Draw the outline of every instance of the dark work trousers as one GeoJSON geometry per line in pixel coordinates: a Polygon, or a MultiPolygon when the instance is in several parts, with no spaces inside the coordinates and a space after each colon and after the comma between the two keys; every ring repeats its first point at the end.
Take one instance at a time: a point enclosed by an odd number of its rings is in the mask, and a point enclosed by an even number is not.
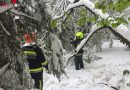
{"type": "Polygon", "coordinates": [[[82,56],[84,55],[76,55],[75,58],[75,66],[76,70],[80,70],[81,68],[85,68],[84,67],[82,56]]]}
{"type": "Polygon", "coordinates": [[[43,86],[43,71],[35,73],[30,73],[32,78],[33,80],[34,78],[35,84],[35,88],[41,90],[42,90],[43,86]]]}

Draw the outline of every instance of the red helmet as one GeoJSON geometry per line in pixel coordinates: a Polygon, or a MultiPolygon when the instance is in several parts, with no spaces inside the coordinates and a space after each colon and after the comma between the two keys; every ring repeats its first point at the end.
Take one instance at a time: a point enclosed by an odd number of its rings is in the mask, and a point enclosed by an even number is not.
{"type": "Polygon", "coordinates": [[[29,34],[25,34],[24,36],[25,40],[26,43],[30,43],[33,42],[30,35],[29,34]]]}
{"type": "Polygon", "coordinates": [[[11,0],[12,5],[13,4],[16,4],[17,0],[11,0]]]}
{"type": "Polygon", "coordinates": [[[35,31],[34,33],[33,31],[31,35],[27,33],[25,34],[24,35],[25,41],[26,43],[30,43],[34,41],[36,37],[35,31]]]}

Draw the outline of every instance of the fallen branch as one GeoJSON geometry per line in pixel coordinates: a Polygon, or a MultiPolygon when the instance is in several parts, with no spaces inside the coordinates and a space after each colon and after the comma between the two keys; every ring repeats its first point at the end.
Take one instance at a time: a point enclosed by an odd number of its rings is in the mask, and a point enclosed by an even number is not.
{"type": "Polygon", "coordinates": [[[107,86],[111,86],[109,87],[115,90],[120,90],[118,88],[105,83],[98,83],[101,84],[106,85],[107,86]]]}
{"type": "Polygon", "coordinates": [[[10,36],[11,35],[6,29],[3,25],[1,21],[0,22],[0,23],[2,27],[3,31],[4,30],[6,34],[10,36]]]}
{"type": "Polygon", "coordinates": [[[101,27],[95,30],[90,33],[89,34],[86,38],[85,37],[77,47],[75,50],[76,52],[73,54],[68,58],[66,63],[64,67],[66,67],[73,56],[74,58],[75,54],[76,56],[77,54],[86,44],[93,35],[94,34],[98,31],[104,28],[106,28],[106,25],[105,27],[101,27]]]}
{"type": "Polygon", "coordinates": [[[7,69],[9,65],[9,63],[8,63],[0,69],[0,75],[2,75],[7,69]]]}

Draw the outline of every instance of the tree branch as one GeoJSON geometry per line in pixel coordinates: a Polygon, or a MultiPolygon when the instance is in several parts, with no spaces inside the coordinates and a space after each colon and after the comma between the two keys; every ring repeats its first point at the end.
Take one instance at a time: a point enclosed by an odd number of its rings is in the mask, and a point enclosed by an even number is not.
{"type": "Polygon", "coordinates": [[[1,21],[0,22],[0,23],[2,27],[2,28],[9,37],[11,35],[6,29],[3,25],[1,21]]]}
{"type": "Polygon", "coordinates": [[[111,88],[115,90],[120,90],[118,88],[105,83],[100,83],[98,84],[102,84],[110,87],[111,88]]]}
{"type": "Polygon", "coordinates": [[[2,75],[7,69],[9,65],[9,63],[8,63],[0,69],[0,75],[2,75]]]}
{"type": "Polygon", "coordinates": [[[34,20],[38,22],[42,22],[38,20],[37,19],[26,14],[22,12],[18,12],[17,10],[11,9],[10,12],[14,14],[19,16],[23,16],[34,20]]]}
{"type": "MultiPolygon", "coordinates": [[[[100,10],[102,9],[96,9],[94,3],[93,3],[89,0],[80,0],[79,2],[71,4],[68,5],[65,11],[66,12],[68,12],[70,9],[82,6],[85,6],[86,8],[87,9],[93,14],[96,16],[100,16],[102,18],[107,18],[109,16],[106,12],[105,14],[100,10]]],[[[64,16],[65,14],[64,12],[62,15],[55,17],[52,18],[57,19],[58,19],[64,16]]]]}
{"type": "Polygon", "coordinates": [[[36,11],[36,9],[30,4],[25,0],[24,3],[25,1],[26,5],[30,6],[30,7],[36,11]]]}
{"type": "MultiPolygon", "coordinates": [[[[58,5],[60,6],[56,9],[55,13],[53,10],[54,13],[53,14],[52,16],[54,16],[56,13],[61,7],[64,1],[64,0],[58,5]]],[[[55,9],[56,8],[52,9],[55,10],[55,9]]]]}
{"type": "Polygon", "coordinates": [[[7,7],[6,7],[2,6],[4,7],[0,6],[0,14],[1,14],[13,8],[13,5],[11,4],[7,7]]]}

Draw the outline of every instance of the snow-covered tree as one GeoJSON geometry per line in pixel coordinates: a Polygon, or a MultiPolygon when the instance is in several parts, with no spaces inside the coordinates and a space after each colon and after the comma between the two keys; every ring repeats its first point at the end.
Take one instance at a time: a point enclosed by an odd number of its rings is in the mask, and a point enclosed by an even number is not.
{"type": "MultiPolygon", "coordinates": [[[[130,3],[129,0],[99,0],[101,1],[95,0],[58,0],[54,1],[48,0],[18,0],[18,5],[17,7],[12,5],[12,4],[7,7],[0,7],[0,48],[1,46],[0,52],[1,58],[0,56],[1,63],[0,63],[2,70],[0,70],[1,74],[0,76],[4,75],[9,72],[14,72],[11,74],[15,73],[15,82],[14,80],[10,86],[12,86],[16,83],[23,87],[24,87],[23,82],[24,82],[23,78],[19,77],[19,75],[23,74],[25,66],[24,66],[26,62],[23,60],[23,56],[21,54],[20,47],[21,46],[15,43],[18,33],[20,38],[25,32],[29,32],[30,34],[33,30],[34,31],[38,33],[38,41],[44,41],[45,46],[41,43],[37,42],[40,46],[47,50],[48,55],[46,55],[49,62],[50,71],[48,71],[54,74],[59,78],[62,73],[66,74],[65,73],[63,63],[63,47],[68,51],[72,51],[67,47],[71,46],[72,47],[70,44],[70,38],[74,38],[74,35],[76,31],[80,30],[84,32],[85,33],[89,32],[89,34],[81,43],[76,49],[77,52],[75,54],[83,47],[84,47],[87,42],[90,42],[92,45],[91,41],[93,36],[94,35],[98,36],[98,40],[102,39],[102,35],[103,29],[105,32],[105,28],[109,29],[110,30],[116,35],[121,38],[122,42],[123,42],[127,43],[130,48],[129,37],[122,34],[124,28],[121,27],[125,27],[125,30],[130,30],[128,29],[129,19],[130,21],[129,14],[130,6],[129,8],[130,3]],[[21,72],[17,72],[21,70],[23,70],[21,72]],[[18,61],[22,61],[24,62],[20,62],[18,61]],[[16,65],[21,64],[18,66],[16,65]],[[99,31],[102,30],[102,32],[99,31]],[[53,10],[51,9],[54,8],[53,10]],[[60,39],[58,38],[61,37],[60,39]]],[[[7,89],[5,86],[9,84],[1,82],[1,88],[3,84],[3,88],[7,89]]],[[[29,80],[29,85],[25,87],[27,88],[31,88],[31,79],[29,80]]],[[[97,46],[101,47],[101,41],[97,46]]],[[[10,87],[14,90],[18,87],[10,87]]],[[[23,75],[22,77],[26,77],[28,77],[23,75]]],[[[12,81],[13,77],[12,77],[10,81],[12,81]]]]}

